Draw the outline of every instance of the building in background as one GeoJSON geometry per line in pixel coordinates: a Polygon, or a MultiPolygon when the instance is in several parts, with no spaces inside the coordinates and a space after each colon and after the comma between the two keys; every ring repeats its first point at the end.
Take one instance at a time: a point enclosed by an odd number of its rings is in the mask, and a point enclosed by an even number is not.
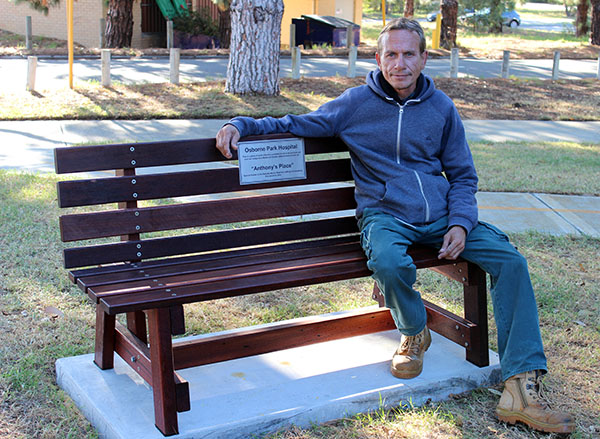
{"type": "MultiPolygon", "coordinates": [[[[67,40],[66,2],[62,1],[59,6],[50,8],[48,15],[34,10],[25,2],[17,4],[8,0],[0,0],[0,29],[23,35],[26,33],[26,17],[31,15],[33,35],[67,40]]],[[[345,19],[360,25],[362,20],[362,0],[284,0],[284,13],[281,26],[281,47],[289,47],[291,18],[298,18],[304,15],[332,16],[345,19]]],[[[134,26],[131,46],[134,48],[165,47],[166,22],[155,0],[142,0],[133,2],[133,14],[134,26]]],[[[107,13],[107,2],[103,0],[77,0],[74,5],[74,43],[91,48],[100,47],[101,24],[107,13]]],[[[218,18],[218,11],[212,0],[188,0],[188,6],[195,10],[205,7],[209,8],[213,17],[218,18]]]]}

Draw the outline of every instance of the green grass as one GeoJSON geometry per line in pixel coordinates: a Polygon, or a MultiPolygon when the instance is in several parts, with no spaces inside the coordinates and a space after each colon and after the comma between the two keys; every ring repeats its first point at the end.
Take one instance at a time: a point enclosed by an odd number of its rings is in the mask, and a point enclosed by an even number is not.
{"type": "Polygon", "coordinates": [[[600,144],[583,144],[563,142],[543,143],[491,143],[473,142],[471,147],[480,178],[479,188],[484,191],[533,192],[549,193],[600,195],[600,144]]]}
{"type": "MultiPolygon", "coordinates": [[[[93,352],[94,308],[79,290],[69,282],[61,262],[61,244],[59,239],[55,187],[57,176],[0,171],[0,280],[0,437],[23,438],[68,438],[95,437],[96,433],[55,383],[54,363],[58,358],[93,352]]],[[[513,234],[512,239],[529,261],[533,283],[536,290],[543,333],[552,372],[549,385],[553,400],[577,414],[578,438],[595,438],[590,426],[599,425],[598,413],[600,377],[596,369],[600,356],[600,240],[586,237],[555,237],[533,233],[513,234]]],[[[292,429],[272,436],[284,439],[299,438],[382,438],[403,432],[404,437],[453,439],[457,437],[523,439],[532,437],[528,431],[497,424],[492,413],[498,398],[496,393],[481,389],[448,401],[414,409],[409,403],[391,410],[381,410],[309,429],[292,429]]],[[[524,191],[537,191],[538,180],[546,179],[558,191],[598,192],[598,145],[558,144],[500,144],[478,143],[472,146],[482,180],[489,190],[507,190],[512,182],[535,171],[537,177],[517,184],[524,191]],[[576,187],[567,177],[573,175],[591,186],[576,187]],[[528,165],[515,171],[522,162],[528,165]]],[[[371,279],[317,285],[187,306],[188,334],[196,334],[302,316],[370,305],[371,279]]],[[[460,314],[462,291],[458,285],[433,272],[419,271],[417,286],[426,298],[460,314]]],[[[491,305],[488,305],[491,347],[495,348],[495,333],[491,305]]]]}

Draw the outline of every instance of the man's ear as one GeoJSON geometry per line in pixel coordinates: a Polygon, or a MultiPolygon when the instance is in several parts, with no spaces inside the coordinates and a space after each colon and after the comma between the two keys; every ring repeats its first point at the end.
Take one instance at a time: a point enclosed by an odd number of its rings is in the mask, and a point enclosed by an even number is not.
{"type": "Polygon", "coordinates": [[[377,64],[381,71],[381,65],[379,52],[376,52],[375,56],[377,64]]]}

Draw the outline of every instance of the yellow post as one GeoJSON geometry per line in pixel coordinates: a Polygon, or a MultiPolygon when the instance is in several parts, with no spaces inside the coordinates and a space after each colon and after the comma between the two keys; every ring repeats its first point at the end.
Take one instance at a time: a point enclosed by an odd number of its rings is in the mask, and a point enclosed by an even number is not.
{"type": "Polygon", "coordinates": [[[69,87],[73,90],[73,7],[73,0],[67,0],[67,15],[68,37],[68,53],[69,75],[69,87]]]}
{"type": "Polygon", "coordinates": [[[386,22],[385,4],[385,0],[382,0],[382,14],[383,26],[385,26],[386,22]]]}
{"type": "Polygon", "coordinates": [[[441,11],[439,11],[436,17],[436,26],[434,30],[433,29],[432,42],[432,49],[439,49],[440,45],[441,25],[441,11]]]}

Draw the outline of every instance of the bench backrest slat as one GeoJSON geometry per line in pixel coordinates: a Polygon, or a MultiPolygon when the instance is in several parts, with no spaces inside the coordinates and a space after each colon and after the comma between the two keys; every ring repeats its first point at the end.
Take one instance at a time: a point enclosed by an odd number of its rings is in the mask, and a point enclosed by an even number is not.
{"type": "Polygon", "coordinates": [[[177,172],[165,174],[137,175],[126,177],[104,178],[70,181],[63,181],[58,183],[58,198],[60,207],[71,207],[140,200],[146,200],[199,195],[215,193],[235,192],[280,187],[348,181],[352,179],[349,159],[311,161],[306,164],[307,172],[307,179],[300,182],[296,180],[265,184],[240,185],[238,168],[209,169],[199,171],[177,172]]]}
{"type": "Polygon", "coordinates": [[[153,238],[137,241],[127,241],[115,243],[64,249],[64,256],[65,268],[71,268],[99,264],[106,264],[141,259],[146,259],[207,252],[227,248],[232,249],[295,240],[310,239],[357,233],[356,219],[352,216],[326,219],[278,224],[240,229],[210,232],[179,236],[160,238],[153,238]]]}
{"type": "MultiPolygon", "coordinates": [[[[62,181],[57,184],[59,206],[68,208],[103,205],[99,208],[62,215],[59,220],[62,241],[68,242],[95,239],[112,238],[112,242],[68,248],[64,251],[65,268],[87,267],[97,265],[204,254],[208,252],[236,251],[253,246],[271,246],[313,239],[328,239],[350,234],[356,243],[358,233],[354,214],[355,204],[350,159],[335,153],[346,152],[346,147],[341,140],[333,138],[304,138],[307,179],[240,185],[236,157],[226,161],[215,148],[215,139],[205,139],[57,148],[55,152],[56,173],[94,172],[110,170],[117,172],[115,176],[101,174],[96,178],[62,181]],[[318,215],[319,220],[307,219],[306,215],[318,215]],[[269,221],[269,225],[262,225],[259,221],[269,221]],[[115,242],[113,237],[120,237],[121,242],[115,242]],[[170,167],[184,164],[184,168],[170,167]],[[162,168],[139,170],[150,167],[162,168]]],[[[250,137],[242,140],[268,140],[295,137],[289,134],[250,137]]]]}
{"type": "Polygon", "coordinates": [[[127,234],[146,233],[169,230],[270,219],[293,216],[354,209],[355,205],[352,186],[314,191],[269,195],[264,195],[164,206],[117,210],[62,216],[59,220],[62,240],[66,242],[80,240],[102,238],[127,234]]]}
{"type": "MultiPolygon", "coordinates": [[[[98,171],[131,168],[137,168],[195,163],[219,162],[226,161],[215,147],[215,139],[197,139],[189,140],[102,145],[60,148],[55,148],[55,170],[57,174],[98,171]]],[[[345,145],[338,139],[306,139],[304,143],[306,154],[328,153],[346,151],[345,145]]],[[[280,135],[256,136],[244,138],[243,140],[287,138],[294,137],[288,134],[280,135]]]]}

